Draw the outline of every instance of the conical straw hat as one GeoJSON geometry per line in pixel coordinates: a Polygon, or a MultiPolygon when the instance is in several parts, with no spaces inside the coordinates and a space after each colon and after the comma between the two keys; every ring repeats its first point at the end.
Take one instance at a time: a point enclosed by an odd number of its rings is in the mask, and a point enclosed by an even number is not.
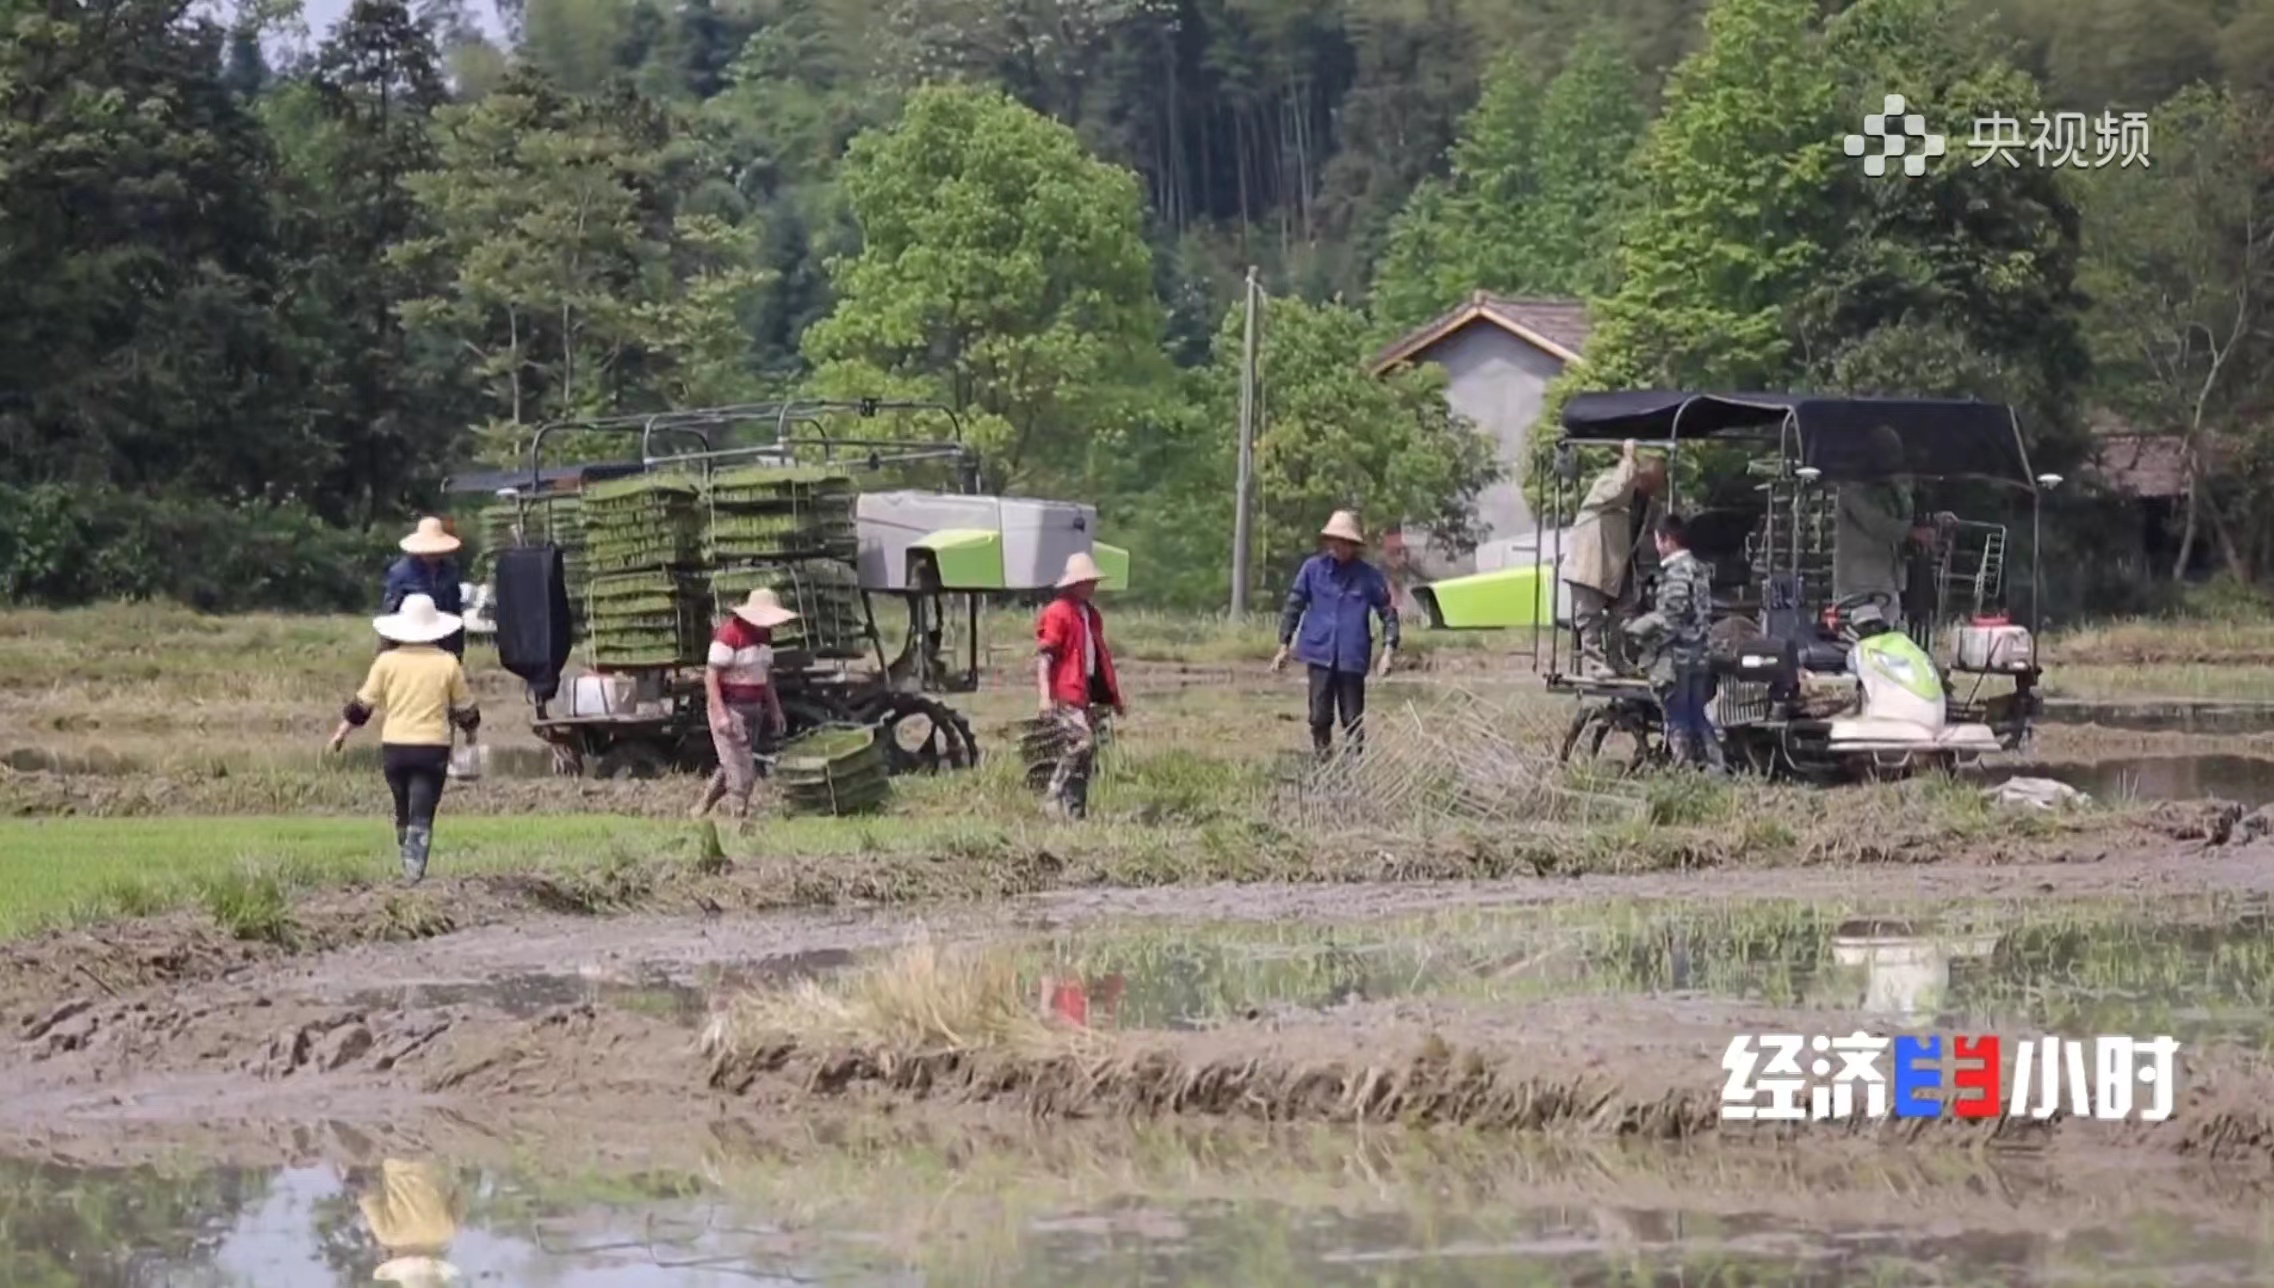
{"type": "Polygon", "coordinates": [[[783,607],[776,592],[768,588],[759,588],[751,591],[745,602],[732,610],[735,615],[754,626],[768,629],[794,620],[800,615],[783,607]]]}
{"type": "Polygon", "coordinates": [[[1336,511],[1331,517],[1320,533],[1320,537],[1348,541],[1355,544],[1364,544],[1364,537],[1355,514],[1348,511],[1336,511]]]}
{"type": "Polygon", "coordinates": [[[1068,557],[1062,575],[1055,584],[1059,588],[1103,582],[1105,576],[1088,552],[1077,552],[1068,557]]]}
{"type": "Polygon", "coordinates": [[[461,548],[461,541],[446,530],[441,519],[430,516],[419,519],[414,532],[402,540],[399,545],[404,552],[416,555],[435,555],[453,553],[461,548]]]}

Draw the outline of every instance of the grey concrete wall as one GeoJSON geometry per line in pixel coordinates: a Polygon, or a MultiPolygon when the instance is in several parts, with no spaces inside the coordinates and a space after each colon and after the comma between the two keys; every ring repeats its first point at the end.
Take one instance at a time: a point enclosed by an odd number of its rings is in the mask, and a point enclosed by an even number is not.
{"type": "MultiPolygon", "coordinates": [[[[1520,476],[1527,458],[1529,437],[1541,413],[1547,385],[1563,371],[1561,361],[1491,325],[1479,323],[1470,326],[1424,353],[1423,359],[1441,366],[1447,374],[1447,401],[1452,410],[1470,420],[1496,444],[1496,456],[1508,476],[1479,495],[1478,511],[1487,542],[1532,541],[1536,524],[1523,495],[1520,476]]],[[[1477,570],[1473,559],[1457,561],[1465,566],[1453,567],[1432,551],[1428,571],[1438,578],[1477,570]]]]}

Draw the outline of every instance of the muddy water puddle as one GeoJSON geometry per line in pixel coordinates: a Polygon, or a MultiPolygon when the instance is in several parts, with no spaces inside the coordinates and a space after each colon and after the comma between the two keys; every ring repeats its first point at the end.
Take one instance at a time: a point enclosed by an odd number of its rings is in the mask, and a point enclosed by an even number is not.
{"type": "Polygon", "coordinates": [[[1156,923],[1059,934],[1030,949],[1038,975],[1082,983],[1084,1007],[1104,1005],[1124,1027],[1197,1029],[1278,1011],[1410,997],[1510,1003],[1561,996],[1688,997],[1871,1014],[1900,1025],[2017,1025],[2055,1032],[2169,1033],[2188,1043],[2220,1041],[2274,1047],[2274,905],[2253,898],[2073,903],[2026,902],[1862,913],[1810,904],[1635,904],[1583,912],[1477,911],[1345,925],[1156,923]]]}
{"type": "Polygon", "coordinates": [[[2233,755],[2184,755],[2004,766],[1984,771],[1983,778],[1993,783],[2021,777],[2047,778],[2064,783],[2104,802],[2224,799],[2256,808],[2274,803],[2274,759],[2233,755]]]}
{"type": "Polygon", "coordinates": [[[358,1008],[412,1010],[469,1006],[491,1008],[525,1019],[562,1007],[589,1003],[676,1019],[693,1026],[707,1016],[719,999],[744,991],[822,977],[855,963],[859,955],[847,949],[818,949],[739,962],[710,962],[692,968],[676,963],[611,964],[558,972],[504,972],[477,979],[415,980],[357,989],[340,998],[344,1005],[358,1008]]]}
{"type": "Polygon", "coordinates": [[[1627,1157],[1547,1164],[1516,1151],[1455,1145],[1391,1146],[1327,1132],[1292,1142],[1259,1134],[1189,1138],[1135,1129],[1107,1145],[1025,1148],[990,1143],[861,1144],[784,1154],[714,1151],[699,1169],[627,1172],[533,1165],[488,1168],[441,1159],[366,1155],[351,1162],[277,1169],[76,1170],[50,1164],[0,1162],[0,1283],[349,1285],[373,1282],[655,1286],[770,1283],[1059,1285],[1078,1282],[1273,1285],[1823,1284],[2219,1284],[2261,1282],[2274,1260],[2246,1217],[2074,1204],[2064,1218],[2057,1193],[2029,1199],[1991,1170],[1943,1179],[1979,1187],[1963,1208],[1894,1216],[1874,1183],[1907,1190],[1924,1178],[1866,1166],[1806,1198],[1788,1178],[1657,1174],[1627,1157]]]}

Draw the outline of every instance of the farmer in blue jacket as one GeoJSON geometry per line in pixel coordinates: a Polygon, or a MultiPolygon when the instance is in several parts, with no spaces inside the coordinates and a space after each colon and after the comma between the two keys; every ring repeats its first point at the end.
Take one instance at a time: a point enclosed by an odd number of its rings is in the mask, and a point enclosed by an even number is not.
{"type": "MultiPolygon", "coordinates": [[[[387,569],[381,607],[382,615],[398,612],[408,595],[427,595],[440,612],[454,616],[463,615],[462,588],[457,562],[452,557],[462,546],[443,518],[427,517],[420,519],[414,532],[398,544],[404,554],[387,569]]],[[[442,648],[463,660],[465,635],[462,629],[439,643],[442,648]]]]}
{"type": "Polygon", "coordinates": [[[1399,641],[1399,621],[1388,581],[1382,572],[1358,557],[1365,540],[1353,513],[1336,511],[1320,534],[1326,550],[1305,562],[1286,598],[1279,631],[1280,645],[1272,664],[1274,671],[1284,668],[1291,651],[1309,670],[1309,721],[1315,750],[1323,759],[1330,751],[1337,714],[1347,743],[1354,751],[1363,747],[1362,721],[1372,649],[1371,616],[1379,615],[1383,627],[1379,671],[1386,676],[1399,641]]]}

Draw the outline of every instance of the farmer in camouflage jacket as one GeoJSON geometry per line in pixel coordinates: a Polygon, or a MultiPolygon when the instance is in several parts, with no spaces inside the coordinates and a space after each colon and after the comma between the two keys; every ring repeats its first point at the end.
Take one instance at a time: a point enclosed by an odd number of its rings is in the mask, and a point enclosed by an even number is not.
{"type": "Polygon", "coordinates": [[[1633,621],[1627,631],[1658,647],[1651,675],[1664,707],[1666,745],[1677,763],[1704,766],[1716,772],[1726,772],[1721,745],[1709,714],[1714,685],[1710,662],[1711,570],[1689,550],[1684,524],[1680,517],[1669,513],[1657,522],[1655,537],[1661,564],[1653,611],[1633,621]]]}

